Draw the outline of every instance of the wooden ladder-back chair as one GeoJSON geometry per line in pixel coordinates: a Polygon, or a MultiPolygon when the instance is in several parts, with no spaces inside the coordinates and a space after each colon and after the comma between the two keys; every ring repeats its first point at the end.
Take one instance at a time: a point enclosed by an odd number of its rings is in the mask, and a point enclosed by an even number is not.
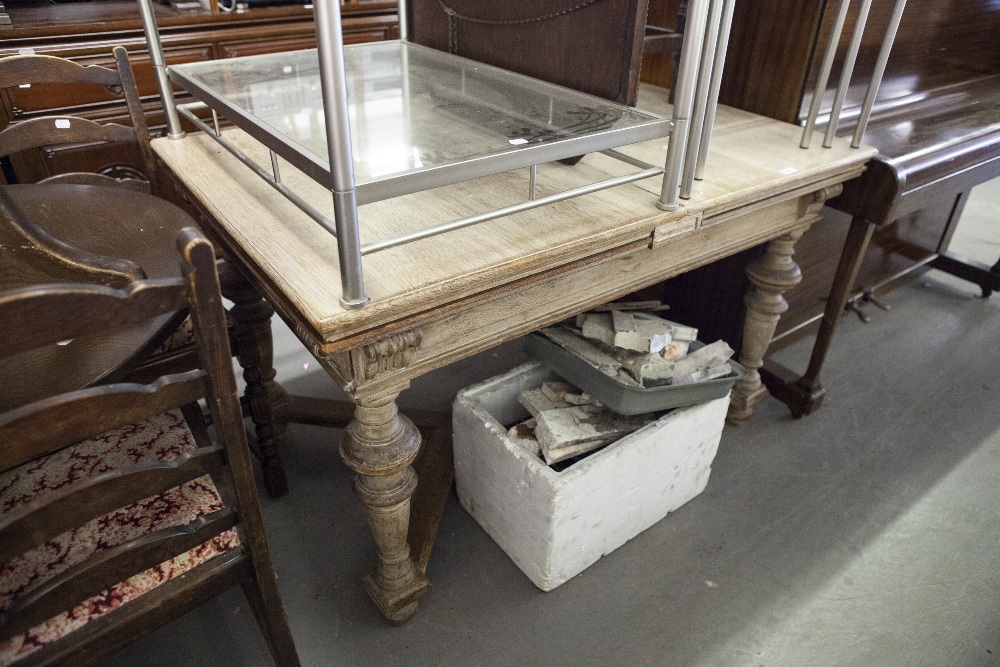
{"type": "MultiPolygon", "coordinates": [[[[0,91],[24,85],[75,84],[106,87],[112,94],[125,98],[132,127],[112,123],[100,124],[87,119],[70,116],[46,116],[19,121],[0,130],[0,158],[51,145],[104,142],[114,146],[127,142],[137,145],[148,180],[125,178],[120,180],[104,174],[78,172],[57,174],[44,179],[38,183],[86,185],[111,185],[160,195],[145,115],[126,50],[116,46],[113,52],[117,67],[113,69],[93,65],[84,67],[68,59],[39,55],[19,55],[0,59],[0,91]]],[[[235,314],[245,317],[233,327],[231,341],[247,380],[245,404],[255,426],[256,443],[269,495],[279,497],[288,493],[287,478],[276,447],[272,400],[284,395],[282,389],[273,381],[274,371],[271,365],[270,309],[232,267],[223,270],[228,297],[235,302],[235,314]]],[[[166,369],[183,369],[194,356],[190,324],[183,321],[177,332],[166,340],[163,347],[149,358],[141,377],[160,374],[166,369]]],[[[120,162],[114,161],[107,169],[114,172],[120,162]]]]}
{"type": "Polygon", "coordinates": [[[128,107],[131,127],[114,123],[103,124],[84,118],[73,116],[43,116],[12,123],[0,131],[0,158],[48,146],[85,143],[136,144],[143,161],[147,180],[125,178],[120,180],[102,173],[77,172],[54,175],[39,181],[102,185],[120,185],[147,192],[156,191],[155,166],[149,144],[149,134],[138,91],[126,50],[120,46],[113,49],[116,65],[115,70],[95,65],[82,66],[70,60],[46,55],[17,55],[0,59],[0,89],[49,84],[103,86],[117,97],[124,97],[128,107]]]}
{"type": "Polygon", "coordinates": [[[161,377],[151,384],[115,383],[54,395],[0,412],[0,665],[91,664],[240,582],[277,664],[298,665],[298,659],[280,598],[264,533],[235,383],[213,247],[198,231],[189,227],[178,236],[183,278],[135,281],[123,290],[94,285],[62,284],[29,287],[0,294],[0,357],[57,344],[188,307],[192,315],[201,363],[200,369],[161,377]],[[206,399],[218,444],[212,442],[197,400],[206,399]]]}

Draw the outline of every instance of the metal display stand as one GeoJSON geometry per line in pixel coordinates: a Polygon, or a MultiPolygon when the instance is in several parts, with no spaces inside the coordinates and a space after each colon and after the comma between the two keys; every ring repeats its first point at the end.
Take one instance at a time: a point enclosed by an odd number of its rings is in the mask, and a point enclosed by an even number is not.
{"type": "Polygon", "coordinates": [[[344,307],[357,308],[367,305],[362,268],[363,255],[608,188],[666,174],[660,208],[674,210],[695,95],[700,92],[694,156],[707,149],[710,125],[703,130],[705,117],[714,115],[715,102],[706,92],[714,68],[720,72],[725,52],[719,22],[720,11],[714,11],[709,22],[709,0],[691,1],[690,37],[684,42],[673,120],[405,41],[405,18],[400,21],[402,40],[343,46],[339,6],[328,0],[315,2],[318,49],[166,66],[149,0],[140,0],[144,25],[167,114],[169,138],[183,138],[180,115],[205,132],[337,238],[344,307]],[[524,167],[531,168],[529,191],[524,202],[362,245],[356,206],[524,167]],[[638,168],[637,172],[541,197],[535,193],[535,168],[541,163],[568,158],[599,151],[638,168]],[[307,203],[281,181],[279,157],[331,191],[334,219],[307,203]],[[261,166],[224,138],[218,124],[220,115],[249,134],[272,152],[270,169],[261,166]],[[617,153],[615,147],[672,135],[665,168],[617,153]],[[176,106],[169,83],[173,82],[192,94],[199,102],[176,106]],[[212,110],[213,127],[195,116],[194,108],[207,106],[212,110]],[[710,50],[698,74],[706,44],[710,50]]]}

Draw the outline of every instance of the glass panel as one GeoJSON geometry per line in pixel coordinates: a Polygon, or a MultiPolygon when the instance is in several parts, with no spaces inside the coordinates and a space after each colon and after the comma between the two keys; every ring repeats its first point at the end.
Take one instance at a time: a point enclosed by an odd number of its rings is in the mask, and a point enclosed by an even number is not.
{"type": "MultiPolygon", "coordinates": [[[[520,149],[613,130],[625,130],[655,123],[662,124],[661,136],[668,132],[668,124],[654,115],[406,42],[380,42],[345,47],[349,111],[354,155],[355,179],[359,185],[392,175],[463,162],[468,159],[509,154],[520,149]]],[[[170,68],[196,81],[200,86],[249,113],[316,156],[328,160],[317,50],[309,50],[180,65],[170,68]]],[[[629,139],[610,142],[609,146],[629,143],[629,139]]]]}

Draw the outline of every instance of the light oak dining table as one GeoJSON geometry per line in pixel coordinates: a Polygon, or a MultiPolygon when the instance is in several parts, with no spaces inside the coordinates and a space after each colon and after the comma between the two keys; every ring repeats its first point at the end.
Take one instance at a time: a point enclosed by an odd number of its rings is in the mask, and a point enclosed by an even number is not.
{"type": "MultiPolygon", "coordinates": [[[[837,141],[832,148],[799,149],[801,128],[724,106],[718,112],[705,175],[676,212],[657,209],[661,178],[651,178],[520,213],[364,257],[364,276],[370,304],[358,310],[342,307],[336,239],[206,135],[190,133],[180,139],[154,139],[153,149],[178,197],[199,214],[206,233],[226,252],[353,402],[353,415],[340,440],[341,459],[356,473],[354,488],[365,508],[377,553],[376,571],[364,577],[367,590],[385,617],[398,624],[411,618],[430,585],[423,569],[427,547],[416,543],[410,524],[411,499],[418,483],[412,464],[421,447],[420,432],[397,408],[396,399],[415,377],[712,261],[766,243],[765,250],[746,270],[752,283],[739,362],[750,370],[733,388],[729,422],[744,422],[767,393],[757,373],[779,317],[787,306],[782,295],[802,278],[793,257],[795,240],[818,219],[824,202],[841,191],[842,183],[859,175],[876,150],[837,141]]],[[[529,187],[527,168],[365,205],[358,210],[363,243],[522,201],[529,187]]],[[[537,185],[539,196],[628,172],[627,164],[593,153],[572,166],[555,162],[538,166],[537,185]]],[[[330,193],[290,167],[282,164],[283,183],[318,208],[330,212],[330,193]]],[[[664,164],[666,138],[625,146],[619,151],[653,164],[664,164]]],[[[222,133],[261,165],[269,165],[268,151],[234,127],[222,133]]],[[[670,116],[665,90],[643,86],[638,108],[670,116]]]]}

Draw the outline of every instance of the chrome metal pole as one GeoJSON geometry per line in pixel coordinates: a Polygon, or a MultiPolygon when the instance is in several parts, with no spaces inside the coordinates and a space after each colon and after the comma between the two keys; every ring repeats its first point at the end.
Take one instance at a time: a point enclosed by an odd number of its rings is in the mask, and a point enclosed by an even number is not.
{"type": "Polygon", "coordinates": [[[331,178],[328,184],[332,192],[342,287],[341,304],[347,308],[361,308],[368,304],[368,298],[364,292],[352,152],[342,28],[339,3],[334,0],[315,0],[314,5],[320,73],[331,178]]]}
{"type": "Polygon", "coordinates": [[[366,255],[484,222],[500,218],[607,189],[657,176],[663,173],[662,167],[656,167],[646,170],[590,184],[523,202],[506,207],[428,227],[395,237],[362,245],[362,252],[366,255]]]}
{"type": "Polygon", "coordinates": [[[851,0],[841,0],[838,12],[823,59],[819,76],[814,92],[800,145],[804,149],[809,148],[817,116],[827,87],[841,36],[851,0]]]}
{"type": "Polygon", "coordinates": [[[185,133],[181,125],[167,71],[162,47],[152,6],[152,0],[139,0],[138,5],[156,81],[163,105],[167,124],[167,136],[172,139],[179,139],[184,137],[185,133]]]}
{"type": "Polygon", "coordinates": [[[694,104],[689,128],[688,145],[686,149],[679,196],[683,199],[691,199],[696,164],[700,148],[703,128],[704,128],[711,82],[712,70],[719,34],[723,0],[711,0],[700,63],[694,104]]]}
{"type": "Polygon", "coordinates": [[[867,92],[865,97],[852,141],[852,147],[859,147],[868,124],[894,41],[906,4],[906,0],[897,0],[881,47],[867,92]]]}
{"type": "Polygon", "coordinates": [[[400,40],[405,41],[409,40],[409,30],[407,14],[407,0],[398,0],[397,4],[398,26],[400,36],[400,40]]]}
{"type": "Polygon", "coordinates": [[[243,164],[249,168],[263,180],[288,199],[311,218],[322,226],[336,238],[336,228],[333,222],[282,183],[275,180],[273,176],[261,167],[248,156],[227,141],[225,137],[215,135],[209,126],[196,116],[190,109],[198,107],[201,103],[180,105],[177,110],[191,123],[204,132],[243,164]]]}
{"type": "Polygon", "coordinates": [[[823,146],[827,148],[831,147],[834,139],[847,93],[866,24],[872,0],[862,0],[851,41],[849,45],[830,117],[824,138],[823,146]]]}
{"type": "Polygon", "coordinates": [[[281,183],[281,179],[279,167],[278,156],[272,149],[270,152],[270,159],[272,168],[273,178],[276,183],[281,183]]]}
{"type": "Polygon", "coordinates": [[[703,180],[709,147],[716,114],[730,35],[735,5],[735,0],[725,0],[719,35],[717,41],[707,108],[701,136],[694,175],[695,180],[703,180]]]}
{"type": "Polygon", "coordinates": [[[678,192],[682,164],[688,136],[688,127],[693,105],[698,66],[700,62],[709,5],[708,0],[690,0],[677,78],[673,85],[674,89],[673,126],[668,146],[660,198],[656,207],[666,211],[673,211],[679,209],[678,192]]]}

